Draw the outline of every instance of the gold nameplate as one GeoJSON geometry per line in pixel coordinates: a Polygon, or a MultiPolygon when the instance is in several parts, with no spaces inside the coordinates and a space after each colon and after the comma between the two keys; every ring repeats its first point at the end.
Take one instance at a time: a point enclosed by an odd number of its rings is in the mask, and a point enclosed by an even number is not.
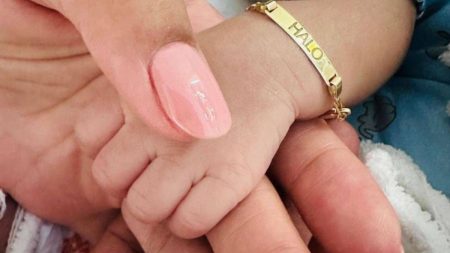
{"type": "Polygon", "coordinates": [[[263,3],[259,2],[252,5],[247,9],[250,10],[266,14],[290,36],[302,50],[318,71],[328,87],[329,93],[333,97],[334,103],[333,109],[324,117],[328,118],[335,118],[343,120],[351,113],[350,109],[344,108],[340,99],[340,95],[342,90],[342,80],[338,73],[325,53],[312,36],[300,22],[299,22],[274,0],[263,3]]]}

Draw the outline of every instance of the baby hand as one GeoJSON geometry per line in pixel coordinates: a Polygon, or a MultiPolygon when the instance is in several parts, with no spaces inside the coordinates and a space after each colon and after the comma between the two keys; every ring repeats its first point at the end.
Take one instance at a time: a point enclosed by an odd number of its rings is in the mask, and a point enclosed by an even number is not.
{"type": "MultiPolygon", "coordinates": [[[[111,195],[112,200],[116,206],[122,206],[125,211],[144,223],[157,223],[167,221],[172,232],[181,237],[190,238],[202,235],[213,227],[248,194],[262,178],[286,133],[295,119],[317,118],[331,108],[331,99],[317,72],[298,48],[282,30],[262,15],[247,13],[241,17],[231,20],[200,35],[199,40],[206,57],[219,83],[231,110],[233,125],[229,133],[219,139],[207,141],[179,142],[162,137],[146,129],[140,121],[126,110],[124,124],[96,157],[93,167],[95,178],[111,195]]],[[[350,38],[367,26],[361,26],[354,30],[341,30],[328,26],[324,26],[320,23],[305,23],[313,34],[328,34],[330,38],[321,38],[322,44],[336,64],[344,80],[344,101],[355,101],[367,95],[395,70],[396,64],[403,52],[408,32],[400,23],[390,31],[378,30],[369,36],[385,36],[391,32],[397,36],[391,38],[397,41],[395,49],[375,54],[370,61],[354,61],[354,56],[373,51],[380,51],[376,42],[350,48],[343,43],[332,43],[343,31],[347,34],[342,39],[350,38]],[[354,73],[367,73],[364,75],[354,75],[354,73]]],[[[283,4],[296,13],[301,13],[302,2],[287,2],[283,4]]],[[[370,19],[371,26],[382,24],[391,18],[370,19]]],[[[353,22],[349,19],[341,19],[337,26],[344,28],[353,22]]],[[[302,12],[305,21],[314,19],[314,13],[302,12]]],[[[210,97],[197,94],[199,99],[210,100],[210,97]]],[[[196,72],[182,72],[195,77],[196,72]]],[[[316,3],[311,9],[320,8],[320,3],[316,3]]],[[[173,76],[178,72],[173,69],[173,76]]]]}
{"type": "MultiPolygon", "coordinates": [[[[260,54],[268,46],[269,40],[254,44],[234,43],[242,40],[240,31],[224,26],[219,29],[209,31],[199,37],[203,50],[227,100],[232,114],[233,125],[229,133],[219,139],[188,142],[175,141],[164,137],[148,129],[137,117],[125,110],[124,123],[96,157],[93,166],[94,176],[102,187],[111,195],[112,202],[118,207],[122,204],[123,209],[142,222],[150,224],[158,223],[168,220],[168,225],[174,234],[184,238],[191,238],[203,235],[216,225],[224,216],[243,200],[263,177],[282,140],[297,116],[297,97],[302,89],[302,85],[289,69],[289,65],[274,53],[267,53],[265,57],[260,54]],[[254,59],[258,59],[257,66],[254,59]]],[[[324,86],[317,80],[302,92],[302,97],[313,96],[317,99],[301,112],[305,115],[316,116],[327,110],[329,103],[324,86]],[[322,91],[325,95],[320,99],[322,91]]],[[[295,56],[298,66],[304,65],[310,67],[309,62],[301,58],[300,52],[295,56]]],[[[193,81],[190,85],[197,86],[196,73],[183,70],[182,74],[190,75],[193,81]]],[[[194,95],[207,103],[211,98],[200,92],[194,95]]],[[[206,116],[213,121],[217,111],[211,110],[206,116]]],[[[172,69],[172,76],[180,75],[180,70],[172,69]]],[[[251,22],[254,16],[244,16],[251,22]]],[[[170,57],[167,57],[167,65],[170,66],[170,57]]],[[[251,31],[253,27],[247,27],[246,31],[251,31]]],[[[312,99],[303,99],[306,103],[312,99]]]]}

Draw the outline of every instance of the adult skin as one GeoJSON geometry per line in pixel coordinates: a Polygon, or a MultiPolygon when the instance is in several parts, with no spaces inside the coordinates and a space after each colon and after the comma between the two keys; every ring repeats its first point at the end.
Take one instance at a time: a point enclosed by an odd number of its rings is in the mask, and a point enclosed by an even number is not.
{"type": "MultiPolygon", "coordinates": [[[[184,0],[175,0],[167,1],[159,0],[145,1],[141,0],[119,1],[99,0],[95,1],[85,0],[31,0],[33,1],[7,1],[1,5],[14,7],[18,5],[29,14],[38,18],[34,24],[35,32],[25,35],[29,28],[20,26],[26,23],[16,19],[21,15],[13,15],[6,13],[10,22],[17,22],[12,28],[9,23],[4,23],[5,33],[15,33],[16,37],[7,37],[8,45],[4,44],[2,55],[16,58],[16,54],[8,55],[8,51],[14,52],[19,49],[15,43],[25,39],[31,43],[39,43],[44,35],[62,43],[73,43],[75,38],[67,35],[57,38],[61,34],[56,34],[46,28],[50,28],[74,35],[74,26],[77,31],[76,37],[83,37],[84,47],[54,48],[53,56],[62,58],[77,54],[82,56],[86,51],[86,47],[98,66],[114,87],[123,103],[126,103],[144,123],[160,133],[175,139],[206,138],[216,138],[226,133],[230,128],[231,120],[227,106],[219,87],[202,55],[197,43],[190,24],[184,0]],[[197,78],[200,90],[210,98],[209,108],[215,109],[215,120],[205,121],[202,113],[205,108],[198,104],[196,98],[182,88],[190,81],[170,76],[160,79],[156,75],[165,76],[165,69],[160,66],[164,63],[157,60],[161,54],[190,56],[173,62],[172,67],[180,69],[189,69],[197,78]],[[38,4],[59,12],[61,17],[57,20],[45,13],[42,8],[34,8],[30,2],[38,4]],[[179,103],[181,97],[185,103],[179,103]],[[69,25],[68,20],[74,25],[69,25]],[[183,114],[189,114],[188,118],[183,114]]],[[[46,50],[36,50],[32,47],[21,47],[24,57],[39,59],[48,56],[46,50]]],[[[186,1],[188,5],[196,1],[186,1]]]]}
{"type": "MultiPolygon", "coordinates": [[[[78,115],[79,111],[72,107],[75,105],[85,103],[88,99],[92,99],[93,94],[97,96],[101,94],[100,98],[107,102],[108,107],[103,109],[102,104],[90,108],[100,111],[96,111],[95,115],[101,114],[106,111],[105,116],[111,116],[110,111],[119,110],[117,101],[117,97],[107,81],[101,78],[94,84],[89,84],[81,95],[80,93],[73,94],[77,87],[73,82],[73,78],[77,76],[85,79],[88,75],[80,76],[88,71],[96,73],[97,69],[89,57],[83,58],[68,58],[62,68],[60,59],[53,59],[49,54],[45,60],[36,60],[30,61],[26,58],[21,60],[4,57],[2,65],[2,72],[3,76],[2,87],[5,91],[2,95],[2,106],[10,106],[6,110],[2,110],[2,122],[7,122],[2,128],[8,130],[1,138],[2,148],[2,175],[0,184],[12,193],[17,199],[25,204],[30,210],[59,222],[70,225],[82,233],[93,241],[98,241],[99,236],[109,222],[116,214],[106,210],[108,203],[102,195],[101,190],[97,188],[95,182],[90,178],[89,167],[89,156],[84,156],[79,154],[75,154],[75,159],[67,160],[67,156],[61,156],[61,149],[57,150],[51,150],[57,144],[50,142],[60,140],[61,135],[53,139],[38,139],[42,136],[35,136],[37,126],[55,135],[65,127],[69,127],[65,123],[57,120],[60,119],[67,119],[67,114],[72,115],[78,115]],[[48,112],[46,119],[51,121],[50,124],[38,126],[43,121],[33,122],[36,124],[19,124],[22,123],[34,123],[30,121],[27,121],[26,117],[21,118],[20,116],[26,116],[26,112],[18,115],[11,113],[18,109],[25,111],[48,106],[49,101],[54,102],[56,101],[58,106],[57,112],[48,112]],[[18,146],[16,140],[9,135],[11,129],[22,130],[25,137],[34,137],[30,140],[41,140],[31,143],[25,150],[18,146]],[[17,81],[16,77],[23,77],[26,70],[30,71],[28,78],[37,78],[28,80],[27,89],[12,81],[17,81]],[[54,83],[57,79],[61,87],[68,90],[60,91],[56,91],[37,85],[44,83],[54,83]],[[40,157],[39,164],[32,163],[35,159],[28,159],[36,157],[34,153],[26,153],[30,151],[43,151],[46,155],[40,157]],[[56,201],[59,204],[52,214],[44,214],[50,205],[56,201]],[[67,189],[67,182],[75,181],[73,188],[67,189]],[[50,76],[45,74],[46,69],[56,75],[50,76]],[[33,196],[33,200],[28,194],[35,191],[38,195],[33,196]],[[30,171],[31,164],[36,167],[36,171],[30,171]],[[63,79],[71,73],[71,80],[63,79]],[[35,96],[36,93],[47,96],[42,100],[42,96],[35,96]],[[91,229],[94,227],[98,227],[97,231],[91,229]],[[64,203],[64,200],[69,200],[70,203],[64,203]],[[76,210],[81,213],[75,213],[71,210],[76,210]],[[66,117],[60,117],[63,112],[66,117]],[[67,170],[60,170],[60,168],[67,168],[67,170]],[[14,70],[21,70],[15,73],[14,70]],[[17,84],[11,87],[10,84],[17,84]],[[72,223],[76,219],[76,224],[72,223]],[[39,199],[39,203],[35,202],[39,199]],[[64,162],[61,158],[64,157],[64,162]],[[81,179],[81,182],[76,180],[81,179]]],[[[367,238],[358,238],[357,242],[361,242],[361,244],[354,244],[345,240],[330,240],[332,233],[325,236],[323,229],[318,229],[323,226],[311,226],[316,221],[323,220],[335,220],[329,218],[336,214],[337,219],[341,221],[337,223],[340,227],[349,222],[349,217],[343,214],[344,212],[335,214],[328,212],[334,208],[327,209],[322,215],[322,217],[310,217],[309,226],[316,227],[316,231],[313,231],[319,240],[324,245],[329,245],[330,252],[347,252],[344,250],[354,247],[361,250],[357,252],[374,252],[376,248],[377,250],[387,248],[386,252],[398,252],[399,244],[398,228],[389,206],[369,177],[367,171],[364,172],[362,165],[356,164],[355,168],[360,172],[355,175],[344,173],[341,169],[339,174],[333,176],[336,180],[332,182],[348,182],[349,177],[351,179],[359,178],[358,182],[362,184],[366,185],[368,195],[373,196],[379,200],[379,209],[388,210],[388,213],[380,212],[387,215],[382,215],[384,222],[374,224],[370,223],[366,225],[369,216],[378,221],[380,213],[374,213],[370,210],[363,215],[361,207],[366,206],[368,199],[364,198],[359,199],[355,197],[354,201],[350,201],[351,205],[341,210],[348,212],[350,207],[356,210],[361,210],[361,213],[352,214],[352,219],[358,223],[350,228],[351,236],[358,234],[354,228],[362,227],[367,228],[373,228],[373,231],[390,231],[381,235],[391,240],[380,240],[379,234],[374,240],[374,234],[370,234],[359,233],[360,236],[367,238]],[[375,243],[371,247],[367,247],[367,243],[375,243]],[[336,245],[342,243],[341,247],[331,247],[336,245]],[[353,219],[359,216],[361,219],[353,219]]],[[[262,232],[274,229],[272,225],[262,231],[260,226],[247,226],[251,229],[256,229],[251,234],[256,235],[260,232],[264,241],[270,244],[272,238],[282,238],[280,247],[280,241],[272,241],[272,247],[267,247],[268,250],[281,249],[293,250],[294,248],[301,252],[306,250],[299,239],[300,239],[293,230],[288,229],[284,230],[289,232],[292,236],[281,236],[268,237],[262,232]],[[289,242],[285,241],[287,237],[289,242]]],[[[255,24],[255,30],[249,29],[257,32],[260,26],[263,29],[270,26],[275,33],[279,32],[278,28],[267,22],[260,16],[249,14],[246,16],[232,21],[216,29],[202,35],[202,38],[205,42],[205,48],[208,44],[208,39],[217,38],[221,38],[216,35],[226,32],[234,33],[235,29],[225,30],[234,26],[242,27],[243,23],[248,24],[248,20],[259,20],[255,24]]],[[[167,233],[154,232],[149,235],[144,231],[137,229],[137,224],[130,224],[144,247],[154,238],[160,236],[167,239],[167,233]]],[[[221,246],[234,245],[231,243],[226,244],[217,240],[221,237],[214,234],[214,229],[209,235],[211,239],[211,243],[217,252],[228,252],[224,250],[221,251],[221,246]]],[[[322,153],[323,147],[316,145],[317,149],[311,149],[315,155],[312,155],[312,161],[320,161],[319,157],[326,157],[335,152],[329,153],[322,153]]],[[[317,209],[315,205],[309,206],[305,204],[301,204],[301,200],[298,196],[302,193],[297,189],[292,192],[292,196],[297,197],[297,201],[298,205],[303,211],[308,209],[313,210],[317,209]]],[[[254,241],[250,240],[245,242],[237,242],[235,252],[239,252],[239,247],[243,252],[248,245],[254,241]]],[[[79,46],[80,41],[75,35],[71,45],[63,44],[60,48],[72,49],[72,46],[79,46]]],[[[304,70],[310,73],[315,73],[313,69],[306,70],[311,66],[306,61],[298,65],[306,68],[304,70]]],[[[311,84],[317,84],[317,91],[323,91],[323,86],[315,79],[311,79],[311,84]]],[[[305,2],[306,6],[298,5],[306,10],[313,10],[318,7],[313,4],[308,5],[305,2]]],[[[274,214],[268,212],[258,218],[267,217],[271,217],[266,221],[276,220],[273,216],[274,214]]],[[[324,129],[323,122],[312,124],[313,129],[324,129]]],[[[221,55],[217,59],[215,70],[220,73],[220,59],[225,55],[221,55]]],[[[249,205],[252,214],[259,210],[261,210],[254,207],[261,207],[258,205],[249,205]]],[[[48,47],[48,52],[39,47],[40,52],[48,53],[55,52],[51,49],[54,44],[48,47]]],[[[280,210],[277,211],[281,220],[286,220],[286,215],[280,210]]],[[[388,76],[388,72],[392,72],[396,63],[393,63],[389,71],[383,72],[383,76],[388,76]]],[[[6,14],[11,14],[13,10],[6,8],[0,8],[6,14]]],[[[336,147],[342,147],[336,139],[331,138],[331,143],[335,143],[336,147]]],[[[279,44],[286,45],[286,49],[293,49],[288,46],[290,42],[287,40],[279,44]]],[[[399,3],[398,9],[402,7],[408,8],[406,1],[403,3],[399,3]]],[[[292,178],[301,178],[295,173],[300,170],[293,170],[292,178]]],[[[395,50],[400,56],[402,51],[401,49],[403,45],[398,45],[399,49],[395,50]]],[[[209,48],[209,56],[213,58],[214,49],[209,48]]],[[[320,188],[314,188],[316,193],[323,196],[320,188]]],[[[346,76],[350,77],[350,70],[345,71],[346,67],[342,67],[344,73],[347,72],[346,76]]],[[[265,219],[252,220],[260,222],[256,225],[264,224],[265,219]]],[[[341,203],[335,203],[335,209],[342,208],[341,203]]],[[[317,28],[311,28],[311,32],[315,34],[322,34],[319,32],[315,32],[317,28]]],[[[58,18],[55,13],[46,13],[54,17],[51,18],[58,18]]],[[[337,150],[344,150],[346,155],[351,154],[348,150],[342,149],[337,150]]],[[[30,21],[25,18],[20,21],[26,23],[30,21]]],[[[335,157],[338,164],[342,157],[335,157]]],[[[3,3],[18,3],[16,0],[3,3]]],[[[354,80],[348,83],[358,83],[359,80],[354,80]]],[[[274,206],[280,206],[274,199],[274,206]]],[[[323,99],[324,110],[327,103],[323,99]]],[[[373,82],[380,81],[377,76],[373,82]]],[[[274,196],[275,192],[271,191],[270,196],[274,196]]],[[[315,140],[323,144],[322,139],[315,140]]],[[[319,181],[321,175],[315,175],[319,181]]],[[[227,224],[226,219],[218,228],[223,224],[227,224]]],[[[275,37],[283,38],[281,34],[275,37]]],[[[249,81],[264,81],[257,79],[249,81]]],[[[89,115],[85,110],[83,115],[89,115]]],[[[329,133],[326,127],[324,133],[329,133]]],[[[350,189],[355,185],[349,184],[350,189]]],[[[61,26],[65,24],[61,19],[61,26]]],[[[342,228],[335,230],[341,232],[342,228]]],[[[14,11],[24,10],[22,9],[16,9],[14,11]]],[[[299,161],[293,159],[294,163],[299,161]]],[[[315,36],[320,40],[319,35],[315,36]]],[[[300,152],[294,155],[301,155],[300,152]]],[[[289,191],[291,188],[286,185],[289,191]]],[[[29,8],[39,8],[35,6],[29,8]]],[[[334,50],[330,50],[332,55],[334,50]]],[[[53,39],[50,44],[55,42],[53,39]]],[[[412,8],[410,8],[411,12],[412,18],[412,8]]],[[[308,27],[314,27],[313,24],[308,27]]],[[[339,65],[345,65],[343,62],[339,65]]],[[[279,180],[283,183],[285,180],[279,180]]],[[[320,201],[325,198],[319,198],[320,201]]],[[[266,203],[265,200],[260,203],[266,203]]],[[[333,231],[331,228],[327,231],[333,231]]],[[[1,15],[5,17],[9,15],[1,15]]],[[[31,29],[36,27],[28,27],[31,29]]],[[[29,34],[33,34],[31,30],[29,34]]],[[[353,157],[351,161],[355,161],[353,157]]],[[[324,43],[321,43],[327,48],[324,43]]],[[[265,198],[257,197],[261,199],[265,198]]]]}

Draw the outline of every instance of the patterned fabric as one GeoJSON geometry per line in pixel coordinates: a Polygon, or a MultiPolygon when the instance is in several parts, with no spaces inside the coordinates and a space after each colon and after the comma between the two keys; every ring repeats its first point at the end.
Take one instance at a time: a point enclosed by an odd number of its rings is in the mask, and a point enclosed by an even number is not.
{"type": "Polygon", "coordinates": [[[421,18],[425,11],[426,5],[426,0],[414,0],[415,6],[416,4],[417,12],[417,17],[420,18],[421,18]]]}
{"type": "Polygon", "coordinates": [[[450,44],[450,0],[426,0],[426,3],[420,0],[422,14],[417,23],[411,46],[403,65],[395,75],[381,90],[354,109],[350,121],[359,132],[361,139],[367,139],[376,142],[385,143],[406,151],[424,171],[432,185],[450,197],[450,117],[447,110],[450,99],[450,44]]]}

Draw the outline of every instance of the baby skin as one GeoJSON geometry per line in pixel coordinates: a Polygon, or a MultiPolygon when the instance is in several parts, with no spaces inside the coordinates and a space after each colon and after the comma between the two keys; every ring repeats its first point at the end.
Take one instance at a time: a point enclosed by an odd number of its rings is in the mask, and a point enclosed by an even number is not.
{"type": "MultiPolygon", "coordinates": [[[[230,108],[233,124],[228,134],[215,140],[183,142],[163,137],[149,130],[130,112],[125,108],[120,126],[97,155],[93,164],[94,177],[110,196],[110,200],[126,214],[148,224],[166,222],[173,233],[182,238],[194,238],[205,234],[212,228],[247,196],[264,175],[287,132],[296,119],[308,119],[318,117],[331,108],[331,99],[317,73],[300,50],[281,30],[264,16],[253,13],[247,13],[199,36],[200,44],[219,83],[230,108]]],[[[384,6],[375,5],[367,12],[347,17],[340,17],[345,11],[345,3],[332,9],[323,8],[320,15],[330,20],[340,20],[332,26],[322,25],[324,21],[310,12],[304,11],[310,8],[320,8],[331,3],[323,2],[279,2],[301,19],[334,61],[344,80],[344,102],[354,103],[371,93],[392,74],[406,50],[413,23],[413,8],[406,8],[407,1],[398,4],[397,10],[380,18],[384,6]],[[387,29],[381,29],[397,16],[407,16],[402,22],[396,22],[387,29]],[[389,38],[392,42],[383,50],[377,42],[379,38],[389,38]],[[365,59],[365,55],[370,55],[370,61],[365,59]]],[[[181,56],[176,54],[176,48],[187,46],[175,43],[171,46],[174,54],[168,53],[165,72],[176,76],[178,69],[170,69],[170,59],[182,61],[181,56]]],[[[362,2],[347,1],[354,4],[353,8],[368,9],[362,2]]]]}
{"type": "MultiPolygon", "coordinates": [[[[20,201],[31,203],[29,192],[40,189],[23,189],[18,182],[22,180],[36,180],[31,176],[24,176],[30,164],[36,167],[35,174],[58,173],[59,166],[73,166],[85,171],[91,169],[97,182],[104,191],[106,196],[95,196],[88,200],[91,206],[84,208],[98,210],[105,206],[121,207],[126,220],[136,219],[149,224],[166,222],[174,234],[184,238],[193,238],[205,234],[245,198],[261,180],[289,129],[296,119],[304,120],[318,117],[331,108],[331,99],[317,72],[298,48],[281,30],[264,16],[253,13],[247,13],[199,35],[200,45],[229,105],[233,122],[231,130],[223,137],[213,140],[179,141],[165,137],[149,129],[125,103],[119,102],[113,89],[85,50],[80,39],[76,36],[60,38],[71,44],[70,53],[79,52],[79,57],[73,59],[64,67],[65,75],[48,75],[38,88],[29,89],[26,81],[16,82],[15,75],[25,78],[35,75],[32,70],[26,74],[17,70],[24,64],[37,64],[20,61],[15,65],[5,66],[9,73],[2,82],[4,91],[0,95],[1,108],[15,108],[1,111],[3,121],[1,154],[2,168],[22,168],[22,173],[10,173],[10,178],[2,177],[0,183],[20,201]],[[32,104],[14,98],[18,92],[31,97],[41,93],[48,95],[32,104]],[[56,91],[51,83],[64,82],[68,84],[56,91]],[[17,165],[18,157],[28,157],[24,159],[17,165]]],[[[339,4],[327,1],[279,2],[298,17],[316,38],[333,61],[344,80],[344,100],[348,105],[357,102],[372,92],[394,72],[407,47],[412,28],[414,12],[407,0],[394,3],[387,1],[348,1],[339,4]],[[341,16],[349,6],[360,11],[351,16],[341,16]],[[390,43],[378,44],[379,38],[389,38],[390,43]]],[[[32,207],[39,215],[55,217],[58,210],[45,210],[37,204],[32,207]]],[[[48,68],[48,64],[59,64],[63,62],[44,62],[39,62],[40,74],[48,68]]],[[[54,185],[49,190],[57,191],[65,185],[54,185]]],[[[173,48],[186,47],[185,44],[173,43],[173,48]]],[[[82,185],[96,184],[89,180],[82,181],[82,185]]],[[[79,177],[82,172],[74,172],[73,177],[79,177]]],[[[77,203],[67,203],[78,209],[77,203]]],[[[62,56],[68,52],[61,49],[62,56]]]]}

